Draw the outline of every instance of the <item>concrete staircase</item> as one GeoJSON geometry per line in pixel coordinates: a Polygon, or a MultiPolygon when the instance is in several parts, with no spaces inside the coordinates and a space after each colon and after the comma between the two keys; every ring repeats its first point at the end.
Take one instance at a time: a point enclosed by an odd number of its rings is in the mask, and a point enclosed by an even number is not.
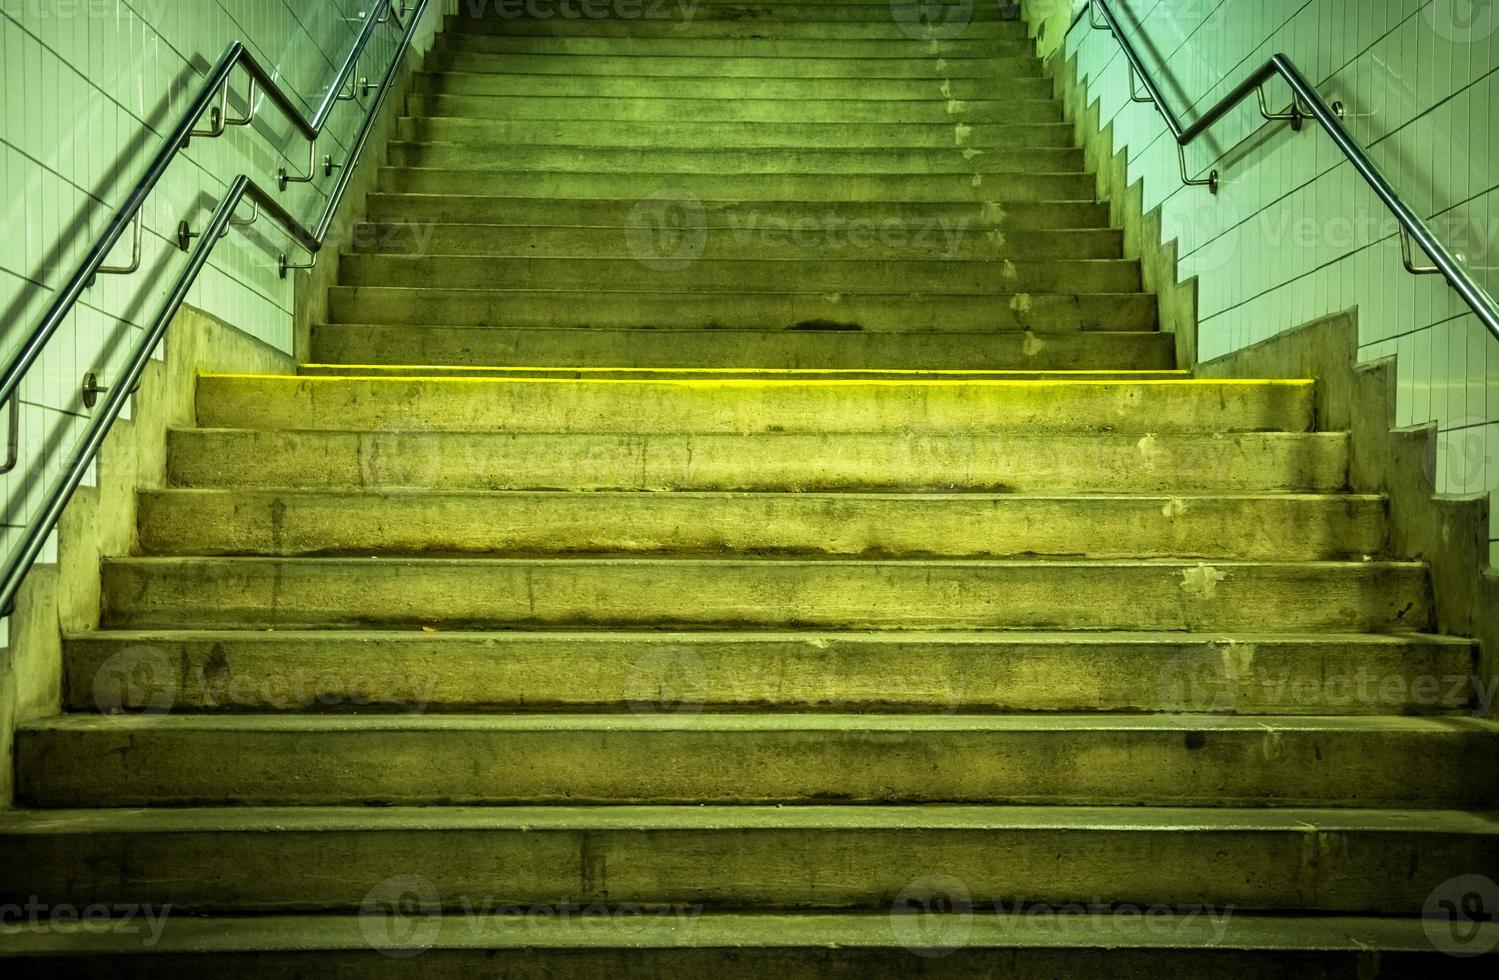
{"type": "Polygon", "coordinates": [[[203,377],[197,427],[172,434],[169,487],[141,495],[139,549],[103,568],[103,629],[67,639],[65,713],[20,732],[15,766],[24,809],[0,816],[0,903],[108,908],[114,929],[0,923],[0,951],[12,976],[655,977],[1491,977],[1494,958],[1473,958],[1496,928],[1420,918],[1499,871],[1499,727],[1475,716],[1472,642],[1434,634],[1427,569],[1389,554],[1384,500],[1347,492],[1348,437],[1317,430],[1314,381],[1198,381],[1175,369],[1174,353],[1020,26],[981,2],[965,27],[933,28],[900,2],[644,2],[639,17],[455,17],[422,71],[301,377],[203,377]],[[129,908],[173,909],[159,937],[129,908]]]}

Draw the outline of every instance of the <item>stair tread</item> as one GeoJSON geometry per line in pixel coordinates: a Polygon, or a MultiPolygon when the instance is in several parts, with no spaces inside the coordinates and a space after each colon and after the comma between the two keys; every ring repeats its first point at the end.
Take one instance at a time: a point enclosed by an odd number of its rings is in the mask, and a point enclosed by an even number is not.
{"type": "Polygon", "coordinates": [[[717,805],[481,806],[368,807],[360,806],[222,807],[19,810],[0,813],[0,834],[57,835],[284,831],[288,832],[433,830],[572,831],[775,830],[876,830],[1005,829],[1064,830],[1286,832],[1315,837],[1327,832],[1499,836],[1499,811],[1331,808],[1242,808],[955,804],[833,806],[813,804],[790,807],[717,805]]]}
{"type": "Polygon", "coordinates": [[[279,497],[352,497],[358,499],[513,499],[554,500],[560,497],[598,501],[617,499],[635,502],[665,499],[714,501],[733,500],[805,501],[808,506],[839,501],[861,502],[878,501],[932,503],[950,502],[1017,503],[1055,501],[1094,504],[1187,501],[1234,501],[1313,502],[1340,501],[1361,504],[1379,503],[1387,499],[1381,494],[1329,492],[1265,492],[1190,490],[1182,492],[1080,493],[1020,492],[1016,493],[956,492],[923,489],[904,492],[871,490],[837,491],[760,490],[746,491],[689,490],[655,493],[621,490],[546,490],[405,488],[231,487],[169,487],[140,491],[151,495],[279,497]]]}
{"type": "Polygon", "coordinates": [[[1436,737],[1499,736],[1499,721],[1462,714],[1427,716],[1195,714],[1126,714],[1054,712],[1031,714],[885,714],[813,712],[744,713],[663,713],[387,714],[70,714],[22,723],[17,729],[22,733],[235,732],[258,733],[418,732],[687,733],[821,733],[826,737],[887,733],[1017,733],[1078,735],[1096,732],[1180,735],[1185,729],[1211,732],[1213,737],[1268,737],[1274,734],[1399,735],[1436,737]]]}
{"type": "Polygon", "coordinates": [[[1414,631],[1407,633],[1347,633],[1332,631],[1288,633],[1157,631],[975,630],[878,632],[825,630],[757,631],[700,631],[696,632],[629,630],[527,631],[522,630],[484,631],[294,630],[101,629],[66,634],[67,642],[101,641],[127,643],[154,639],[250,642],[267,645],[312,639],[337,640],[352,643],[422,645],[548,642],[612,644],[624,639],[681,644],[708,643],[776,643],[811,640],[873,646],[909,646],[923,643],[1092,646],[1130,644],[1150,645],[1173,644],[1198,647],[1237,643],[1258,644],[1351,644],[1374,647],[1418,645],[1472,648],[1476,640],[1445,634],[1414,631]]]}
{"type": "Polygon", "coordinates": [[[133,556],[104,558],[107,565],[182,565],[231,563],[239,565],[296,564],[300,566],[383,565],[472,568],[482,566],[495,568],[533,566],[579,569],[588,566],[658,566],[680,568],[691,566],[722,569],[732,566],[752,567],[846,567],[859,569],[920,567],[954,569],[1108,569],[1113,568],[1196,569],[1206,565],[1214,569],[1294,569],[1309,572],[1327,572],[1368,569],[1424,570],[1428,567],[1425,561],[1382,559],[1364,561],[1344,560],[1263,560],[1179,558],[973,558],[891,557],[867,558],[798,556],[794,557],[736,555],[721,557],[686,556],[466,557],[396,556],[300,557],[250,556],[133,556]]]}
{"type": "MultiPolygon", "coordinates": [[[[677,914],[632,916],[627,928],[600,928],[596,919],[575,915],[472,915],[443,917],[440,927],[420,936],[422,950],[616,949],[621,950],[800,950],[812,955],[832,949],[888,951],[895,954],[930,947],[945,952],[940,917],[932,918],[928,943],[915,938],[921,931],[893,929],[889,911],[770,913],[699,912],[694,907],[685,918],[677,914]]],[[[1293,917],[1200,909],[1152,909],[1150,929],[1139,926],[1139,910],[1091,909],[1068,919],[1062,928],[1053,916],[992,912],[976,907],[971,914],[955,913],[963,920],[962,945],[965,950],[1095,949],[1106,952],[1125,950],[1278,951],[1318,950],[1367,955],[1370,949],[1438,955],[1420,917],[1303,915],[1293,917]]],[[[130,957],[178,954],[371,951],[369,915],[351,914],[175,916],[149,949],[136,931],[39,925],[0,928],[0,958],[73,954],[130,957]]],[[[1499,925],[1483,924],[1484,932],[1499,932],[1499,925]]],[[[1450,960],[1446,968],[1455,970],[1462,961],[1450,960]]]]}

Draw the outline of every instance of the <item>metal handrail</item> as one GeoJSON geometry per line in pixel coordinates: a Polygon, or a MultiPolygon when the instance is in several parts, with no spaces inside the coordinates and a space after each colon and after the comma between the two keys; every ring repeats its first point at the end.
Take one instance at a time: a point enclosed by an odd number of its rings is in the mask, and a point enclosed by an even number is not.
{"type": "Polygon", "coordinates": [[[1344,114],[1342,102],[1328,103],[1287,56],[1278,52],[1189,126],[1184,124],[1169,104],[1106,0],[1089,0],[1086,12],[1091,29],[1107,30],[1116,38],[1130,66],[1132,92],[1136,74],[1177,142],[1184,184],[1209,187],[1214,194],[1218,192],[1219,174],[1215,168],[1205,180],[1188,177],[1184,150],[1251,95],[1257,94],[1260,114],[1267,120],[1287,120],[1299,131],[1303,118],[1315,119],[1393,215],[1400,226],[1404,267],[1414,274],[1440,274],[1466,302],[1495,339],[1499,339],[1499,303],[1434,234],[1424,220],[1411,209],[1341,121],[1344,114]],[[1292,91],[1293,100],[1290,109],[1282,114],[1268,111],[1262,86],[1277,77],[1283,79],[1292,91]],[[1411,256],[1411,237],[1435,264],[1429,267],[1416,267],[1411,256]],[[1102,24],[1093,17],[1095,9],[1103,14],[1102,24]]]}
{"type": "MultiPolygon", "coordinates": [[[[383,78],[315,229],[308,229],[252,177],[242,174],[234,179],[205,229],[196,234],[183,226],[181,246],[190,256],[154,320],[131,350],[128,362],[70,455],[59,479],[48,491],[37,514],[27,522],[15,549],[0,563],[0,617],[12,613],[16,594],[111,428],[137,387],[145,368],[218,242],[234,227],[253,222],[234,218],[241,204],[249,200],[255,217],[264,215],[282,227],[289,237],[315,258],[326,241],[333,219],[430,0],[417,0],[413,7],[396,10],[396,0],[382,0],[383,13],[369,17],[323,102],[311,118],[305,117],[286,93],[241,42],[232,42],[205,78],[198,94],[165,138],[156,156],[20,349],[12,355],[0,377],[0,406],[9,401],[10,435],[6,472],[15,467],[19,458],[19,386],[97,274],[132,273],[139,264],[110,268],[104,264],[112,249],[137,220],[145,202],[177,156],[186,149],[204,112],[210,114],[210,129],[197,135],[210,137],[223,133],[225,125],[246,125],[256,116],[253,93],[245,120],[226,119],[227,92],[235,71],[242,68],[251,79],[251,93],[259,89],[312,145],[314,151],[339,94],[355,70],[376,26],[392,22],[403,31],[383,78]]],[[[290,267],[282,255],[282,275],[290,267]]],[[[329,159],[326,171],[336,169],[329,159]]]]}

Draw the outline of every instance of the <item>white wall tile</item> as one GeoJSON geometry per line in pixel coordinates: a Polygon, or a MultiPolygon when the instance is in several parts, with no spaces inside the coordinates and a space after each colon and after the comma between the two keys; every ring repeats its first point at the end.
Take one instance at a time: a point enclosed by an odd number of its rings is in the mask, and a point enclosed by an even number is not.
{"type": "MultiPolygon", "coordinates": [[[[209,68],[236,39],[281,78],[308,112],[320,102],[369,11],[384,8],[378,0],[0,0],[0,324],[0,356],[13,354],[139,178],[209,68]]],[[[53,340],[22,389],[22,466],[0,480],[5,502],[0,529],[28,520],[86,424],[79,391],[84,373],[97,370],[107,384],[144,326],[152,320],[184,258],[172,243],[181,219],[201,227],[233,177],[245,172],[272,189],[278,166],[305,167],[306,145],[288,123],[266,110],[252,129],[232,129],[218,140],[194,139],[146,204],[142,271],[132,277],[100,277],[53,340]]],[[[276,275],[279,234],[262,223],[253,237],[234,233],[219,244],[189,301],[275,347],[291,349],[293,286],[276,275]]],[[[336,111],[318,149],[341,157],[359,124],[363,110],[344,102],[336,111]]],[[[322,213],[328,180],[285,195],[293,212],[312,222],[322,213]]],[[[369,45],[370,68],[382,67],[394,48],[397,32],[386,28],[369,45]]],[[[422,46],[454,0],[430,5],[422,46]]],[[[110,258],[113,265],[129,261],[129,234],[110,258]]],[[[242,99],[247,82],[237,77],[233,89],[242,99]]],[[[0,546],[9,554],[12,530],[0,546]]]]}
{"type": "MultiPolygon", "coordinates": [[[[1310,319],[1356,305],[1360,308],[1364,357],[1399,355],[1399,424],[1437,423],[1443,434],[1441,453],[1494,454],[1479,464],[1479,490],[1499,492],[1499,441],[1457,435],[1499,432],[1499,345],[1439,277],[1412,278],[1401,268],[1396,224],[1322,132],[1310,126],[1297,135],[1282,123],[1265,124],[1251,108],[1233,113],[1188,154],[1194,171],[1218,166],[1225,184],[1219,198],[1181,184],[1168,131],[1153,108],[1127,106],[1128,74],[1116,40],[1082,22],[1073,28],[1067,43],[1120,148],[1128,149],[1132,179],[1143,178],[1146,208],[1161,205],[1165,235],[1180,239],[1180,275],[1200,277],[1200,351],[1204,359],[1228,353],[1310,319]]],[[[1404,196],[1493,292],[1499,292],[1499,14],[1480,4],[1477,17],[1455,16],[1469,5],[1451,0],[1221,0],[1209,9],[1202,0],[1153,0],[1147,17],[1144,3],[1114,3],[1135,12],[1132,29],[1162,54],[1154,74],[1164,90],[1181,94],[1174,107],[1188,122],[1276,52],[1286,52],[1323,93],[1348,103],[1347,125],[1404,196]]],[[[1272,85],[1270,103],[1279,109],[1287,97],[1272,85]]]]}

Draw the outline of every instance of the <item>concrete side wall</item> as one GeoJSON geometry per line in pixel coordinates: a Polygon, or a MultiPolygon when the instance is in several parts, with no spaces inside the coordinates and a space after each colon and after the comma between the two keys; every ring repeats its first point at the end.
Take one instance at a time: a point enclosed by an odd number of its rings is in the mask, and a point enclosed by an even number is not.
{"type": "Polygon", "coordinates": [[[1358,364],[1358,313],[1352,310],[1313,322],[1199,365],[1201,377],[1314,377],[1319,379],[1318,412],[1321,428],[1352,432],[1350,483],[1354,491],[1386,494],[1389,500],[1392,550],[1397,555],[1430,563],[1440,631],[1479,638],[1485,645],[1479,672],[1486,692],[1499,670],[1499,577],[1488,563],[1489,495],[1439,496],[1436,487],[1439,430],[1434,423],[1408,428],[1396,428],[1396,371],[1393,357],[1366,364],[1358,364]]]}
{"type": "MultiPolygon", "coordinates": [[[[199,372],[286,373],[296,370],[290,356],[196,309],[184,308],[173,324],[164,343],[164,358],[148,365],[129,418],[116,422],[97,461],[97,486],[80,488],[58,526],[59,564],[36,567],[21,591],[10,625],[9,648],[0,651],[0,758],[11,758],[12,734],[17,723],[57,713],[61,707],[61,635],[98,626],[100,608],[100,561],[103,556],[129,554],[135,546],[137,490],[163,486],[166,470],[166,434],[169,428],[193,424],[195,382],[199,372]]],[[[0,807],[9,807],[12,796],[10,765],[0,766],[0,807]]]]}

